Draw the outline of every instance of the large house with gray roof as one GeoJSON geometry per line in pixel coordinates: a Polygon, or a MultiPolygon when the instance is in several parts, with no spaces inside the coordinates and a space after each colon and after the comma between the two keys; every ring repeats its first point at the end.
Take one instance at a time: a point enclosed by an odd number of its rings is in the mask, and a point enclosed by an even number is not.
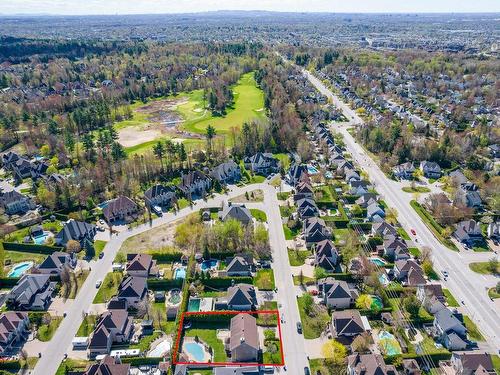
{"type": "Polygon", "coordinates": [[[29,319],[28,314],[24,312],[18,312],[8,311],[0,314],[0,356],[11,354],[10,351],[15,351],[15,347],[23,340],[24,340],[28,333],[29,319]]]}
{"type": "Polygon", "coordinates": [[[242,284],[237,284],[228,288],[226,297],[216,299],[215,304],[215,308],[218,310],[228,310],[247,311],[254,310],[257,305],[257,297],[255,288],[253,285],[240,283],[242,284]]]}
{"type": "Polygon", "coordinates": [[[245,168],[253,172],[253,173],[266,176],[270,174],[279,172],[280,164],[278,160],[270,153],[263,153],[259,152],[252,156],[244,158],[244,162],[245,168]]]}
{"type": "Polygon", "coordinates": [[[210,172],[210,177],[222,184],[235,184],[241,180],[241,171],[239,165],[234,162],[234,160],[228,160],[230,161],[220,164],[213,168],[210,172]]]}
{"type": "Polygon", "coordinates": [[[253,223],[253,218],[251,213],[249,209],[243,204],[237,204],[229,202],[227,205],[224,205],[223,209],[218,212],[218,216],[221,221],[225,221],[229,219],[234,219],[240,222],[244,225],[248,225],[253,223]]]}
{"type": "Polygon", "coordinates": [[[23,214],[30,210],[35,208],[35,205],[32,200],[28,197],[14,190],[8,192],[0,193],[0,205],[8,215],[23,214]]]}
{"type": "Polygon", "coordinates": [[[168,186],[158,184],[151,187],[145,191],[144,195],[145,201],[148,207],[152,208],[156,206],[167,208],[171,207],[177,200],[176,196],[175,189],[169,186],[168,186]]]}
{"type": "Polygon", "coordinates": [[[130,222],[134,220],[137,216],[139,209],[136,203],[131,199],[125,196],[120,196],[107,202],[105,206],[102,211],[106,221],[109,223],[113,223],[117,221],[121,221],[130,222]]]}
{"type": "Polygon", "coordinates": [[[129,276],[123,279],[118,288],[118,292],[117,297],[120,300],[127,300],[127,307],[135,307],[146,297],[147,293],[147,280],[145,277],[129,276]]]}
{"type": "Polygon", "coordinates": [[[336,280],[332,277],[328,277],[324,279],[318,280],[318,288],[321,294],[323,302],[327,307],[338,309],[346,309],[352,306],[354,302],[357,295],[356,291],[352,290],[346,282],[341,280],[336,280]]]}
{"type": "Polygon", "coordinates": [[[231,354],[231,362],[255,362],[258,360],[260,347],[259,340],[259,336],[255,317],[247,313],[240,313],[232,318],[230,322],[230,327],[229,350],[231,354]]]}
{"type": "Polygon", "coordinates": [[[67,242],[71,240],[77,241],[83,247],[86,240],[93,242],[96,231],[96,226],[85,222],[70,219],[64,224],[62,229],[57,233],[55,237],[55,241],[56,245],[61,246],[66,246],[67,242]]]}
{"type": "Polygon", "coordinates": [[[46,274],[53,275],[60,275],[64,268],[72,269],[76,267],[77,261],[76,257],[72,254],[64,252],[54,252],[45,259],[40,265],[36,267],[34,273],[46,274]]]}
{"type": "Polygon", "coordinates": [[[42,274],[25,274],[22,277],[12,289],[8,295],[6,301],[13,309],[20,310],[46,310],[51,302],[53,293],[55,289],[56,283],[50,281],[50,276],[42,274]]]}
{"type": "Polygon", "coordinates": [[[356,353],[347,357],[347,375],[398,375],[396,368],[392,365],[386,365],[383,357],[379,354],[364,354],[356,353]]]}
{"type": "Polygon", "coordinates": [[[109,354],[112,344],[116,344],[128,342],[131,336],[133,329],[133,321],[129,316],[127,310],[110,310],[105,312],[101,315],[96,323],[95,328],[90,338],[88,349],[88,355],[91,359],[98,355],[109,354]]]}

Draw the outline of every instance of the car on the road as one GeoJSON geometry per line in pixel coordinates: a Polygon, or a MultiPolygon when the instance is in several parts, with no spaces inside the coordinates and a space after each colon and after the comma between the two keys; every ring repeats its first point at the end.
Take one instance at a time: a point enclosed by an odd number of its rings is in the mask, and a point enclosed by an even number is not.
{"type": "Polygon", "coordinates": [[[304,367],[304,374],[306,375],[310,375],[310,371],[308,367],[304,367]]]}
{"type": "Polygon", "coordinates": [[[104,256],[104,252],[101,252],[99,255],[99,259],[102,259],[104,256]]]}
{"type": "Polygon", "coordinates": [[[99,224],[104,225],[105,223],[103,219],[99,219],[98,223],[99,221],[99,224]]]}
{"type": "Polygon", "coordinates": [[[416,235],[416,231],[413,229],[410,230],[412,234],[413,235],[415,236],[416,235]]]}
{"type": "Polygon", "coordinates": [[[99,288],[101,285],[102,284],[102,280],[98,280],[96,283],[96,288],[99,288]]]}
{"type": "Polygon", "coordinates": [[[302,334],[302,326],[301,322],[298,322],[296,323],[297,331],[299,334],[302,334]]]}
{"type": "Polygon", "coordinates": [[[442,275],[446,278],[450,277],[449,276],[449,273],[445,270],[442,270],[442,275]]]}

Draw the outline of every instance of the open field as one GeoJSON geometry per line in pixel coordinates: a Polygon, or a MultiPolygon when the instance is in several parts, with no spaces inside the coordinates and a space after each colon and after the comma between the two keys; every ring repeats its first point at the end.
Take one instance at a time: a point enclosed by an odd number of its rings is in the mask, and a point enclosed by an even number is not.
{"type": "Polygon", "coordinates": [[[114,124],[119,136],[118,140],[128,155],[140,154],[151,149],[156,142],[169,139],[175,142],[182,142],[187,148],[200,146],[205,143],[200,134],[204,134],[208,124],[214,126],[218,135],[227,134],[232,127],[241,127],[244,122],[257,118],[265,118],[264,99],[263,92],[256,85],[253,73],[251,72],[243,75],[233,88],[234,98],[234,105],[227,110],[226,116],[213,116],[211,112],[205,109],[205,105],[203,97],[203,90],[197,90],[187,93],[180,93],[174,97],[152,99],[146,105],[139,101],[131,105],[132,115],[131,119],[120,121],[114,124]]]}

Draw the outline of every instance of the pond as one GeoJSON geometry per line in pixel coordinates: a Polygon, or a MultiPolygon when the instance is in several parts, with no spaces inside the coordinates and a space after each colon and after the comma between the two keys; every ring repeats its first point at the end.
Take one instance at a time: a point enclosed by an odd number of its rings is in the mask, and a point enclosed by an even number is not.
{"type": "Polygon", "coordinates": [[[10,272],[9,272],[7,276],[10,277],[16,277],[14,278],[20,277],[28,270],[33,266],[33,262],[29,261],[20,263],[14,265],[10,272]]]}

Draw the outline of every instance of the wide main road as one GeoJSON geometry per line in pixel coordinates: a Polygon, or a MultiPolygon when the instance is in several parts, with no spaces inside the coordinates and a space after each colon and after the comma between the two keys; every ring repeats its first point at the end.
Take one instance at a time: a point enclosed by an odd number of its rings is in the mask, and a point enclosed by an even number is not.
{"type": "MultiPolygon", "coordinates": [[[[411,195],[403,192],[400,185],[386,177],[377,165],[356,141],[344,125],[330,125],[343,135],[347,149],[364,170],[368,173],[373,184],[389,206],[395,208],[398,213],[398,219],[406,230],[414,229],[417,233],[418,243],[423,246],[429,246],[433,251],[433,259],[436,270],[446,270],[450,273],[448,279],[442,282],[459,301],[463,301],[462,308],[478,326],[485,337],[492,351],[496,352],[500,347],[500,311],[495,310],[494,302],[488,297],[483,278],[469,269],[468,262],[457,253],[450,250],[438,241],[410,205],[411,195]]],[[[303,72],[317,89],[333,101],[344,113],[349,120],[349,125],[363,124],[363,120],[346,104],[340,99],[318,79],[305,69],[303,72]]]]}
{"type": "Polygon", "coordinates": [[[202,208],[218,206],[227,200],[260,188],[264,193],[264,204],[260,204],[262,209],[266,212],[268,219],[271,247],[273,252],[275,280],[278,291],[278,299],[286,313],[286,323],[282,325],[285,361],[287,368],[304,368],[307,364],[305,353],[303,336],[297,334],[294,323],[300,320],[295,298],[293,281],[291,275],[286,246],[275,188],[267,184],[254,184],[243,187],[234,187],[227,195],[217,195],[213,198],[206,201],[197,201],[192,208],[186,207],[175,214],[168,213],[159,218],[130,230],[125,231],[113,236],[106,245],[104,249],[104,258],[92,263],[91,270],[85,282],[79,291],[76,298],[66,312],[66,315],[33,371],[33,375],[44,375],[55,374],[65,354],[70,350],[72,340],[76,334],[81,323],[83,314],[88,311],[98,291],[95,285],[98,280],[103,280],[105,275],[112,270],[112,263],[123,242],[130,237],[144,232],[154,227],[176,221],[202,208]]]}

